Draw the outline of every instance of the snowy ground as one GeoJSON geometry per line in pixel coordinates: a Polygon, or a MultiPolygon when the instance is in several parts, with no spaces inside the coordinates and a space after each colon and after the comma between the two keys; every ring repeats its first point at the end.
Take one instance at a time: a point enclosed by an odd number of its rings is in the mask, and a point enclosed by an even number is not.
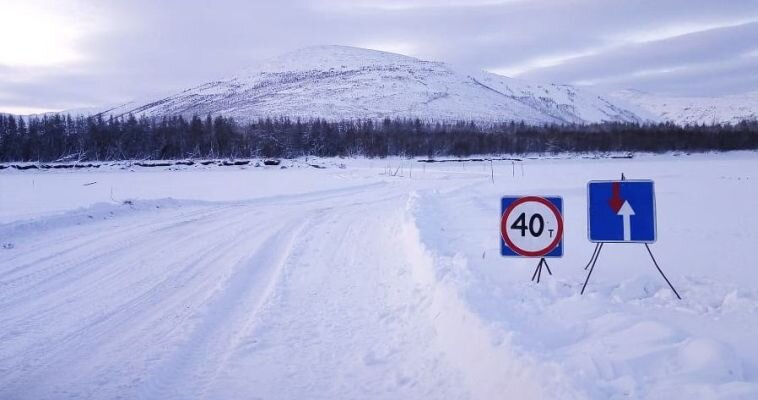
{"type": "Polygon", "coordinates": [[[177,399],[199,398],[448,399],[611,399],[758,399],[758,277],[755,250],[758,221],[758,153],[688,156],[647,156],[629,160],[561,159],[495,163],[493,185],[489,163],[420,164],[404,160],[323,160],[327,170],[287,162],[288,167],[247,168],[119,169],[80,171],[0,171],[0,399],[116,398],[177,399]],[[630,178],[655,178],[659,233],[652,251],[684,299],[677,300],[650,262],[643,245],[606,245],[584,296],[579,294],[593,246],[586,238],[586,181],[617,178],[622,171],[630,178]],[[543,276],[539,286],[529,280],[537,261],[500,258],[498,237],[499,197],[508,194],[562,195],[565,203],[565,258],[549,260],[554,276],[543,276]]]}

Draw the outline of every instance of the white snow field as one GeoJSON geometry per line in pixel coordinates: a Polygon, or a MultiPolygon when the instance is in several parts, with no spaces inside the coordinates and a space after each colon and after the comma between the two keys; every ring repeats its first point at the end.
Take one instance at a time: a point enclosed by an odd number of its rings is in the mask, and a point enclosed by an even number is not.
{"type": "Polygon", "coordinates": [[[75,171],[0,171],[0,399],[758,399],[758,210],[758,152],[729,154],[642,156],[631,159],[528,159],[522,163],[494,162],[494,185],[489,163],[448,163],[424,165],[408,160],[321,160],[327,169],[310,168],[300,161],[284,161],[289,168],[188,167],[173,169],[115,167],[75,171]],[[655,179],[659,237],[651,250],[684,300],[678,301],[658,273],[642,245],[606,245],[584,295],[579,294],[593,248],[586,235],[586,183],[592,179],[617,179],[623,171],[627,177],[655,179]],[[543,273],[540,284],[529,281],[538,260],[503,258],[499,253],[500,196],[525,194],[564,196],[565,257],[549,260],[552,276],[543,273]]]}

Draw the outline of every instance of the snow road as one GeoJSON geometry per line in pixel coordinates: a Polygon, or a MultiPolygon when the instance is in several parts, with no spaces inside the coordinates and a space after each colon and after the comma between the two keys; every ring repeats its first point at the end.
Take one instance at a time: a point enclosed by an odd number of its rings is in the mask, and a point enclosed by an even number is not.
{"type": "MultiPolygon", "coordinates": [[[[466,376],[437,340],[431,307],[433,289],[414,280],[406,246],[408,187],[390,188],[380,182],[335,190],[244,202],[201,203],[163,200],[132,204],[133,211],[122,216],[114,213],[124,206],[103,206],[66,214],[57,225],[49,219],[5,228],[20,243],[10,257],[3,257],[1,312],[2,334],[0,398],[57,398],[75,396],[94,398],[234,398],[251,395],[267,398],[375,398],[467,398],[503,388],[503,382],[466,376]],[[471,389],[463,380],[476,379],[478,384],[471,389]]],[[[521,387],[515,392],[536,393],[537,386],[521,387]]]]}
{"type": "Polygon", "coordinates": [[[758,223],[756,212],[743,212],[756,188],[751,169],[753,154],[676,160],[669,156],[636,160],[534,160],[520,172],[508,162],[496,168],[498,185],[491,185],[490,169],[480,164],[413,167],[406,161],[354,161],[345,169],[135,171],[19,172],[1,173],[0,252],[0,399],[115,398],[171,399],[282,398],[418,398],[473,399],[672,398],[677,392],[689,398],[749,399],[758,394],[758,355],[753,344],[758,308],[753,258],[738,250],[757,238],[741,225],[758,223]],[[686,300],[678,303],[633,250],[613,250],[599,267],[586,296],[578,296],[591,246],[583,236],[583,184],[587,179],[608,178],[611,170],[657,179],[661,234],[668,247],[654,246],[665,269],[686,300]],[[497,248],[498,196],[519,193],[561,194],[566,201],[566,258],[550,262],[555,274],[538,286],[529,282],[532,262],[500,259],[497,248]],[[719,192],[728,191],[732,207],[687,225],[675,222],[708,203],[722,204],[719,192]],[[720,254],[706,244],[714,235],[728,237],[720,254]],[[694,196],[686,188],[694,181],[714,189],[694,196]],[[392,162],[404,172],[388,175],[392,162]],[[720,257],[725,261],[718,270],[709,269],[720,257]]]}

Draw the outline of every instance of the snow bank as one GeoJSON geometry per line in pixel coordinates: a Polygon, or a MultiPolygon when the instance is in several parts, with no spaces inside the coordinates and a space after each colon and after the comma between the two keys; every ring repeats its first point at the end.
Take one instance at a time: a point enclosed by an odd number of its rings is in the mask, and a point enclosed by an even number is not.
{"type": "Polygon", "coordinates": [[[438,255],[428,251],[422,242],[413,213],[418,210],[419,194],[411,193],[408,204],[407,220],[402,232],[404,249],[413,265],[412,275],[420,285],[433,292],[433,299],[429,309],[438,335],[439,344],[464,372],[470,387],[475,389],[472,397],[480,399],[499,398],[505,393],[514,398],[523,399],[560,398],[564,399],[581,398],[567,382],[558,365],[548,362],[541,364],[514,349],[508,335],[493,329],[475,313],[471,311],[466,303],[461,301],[461,277],[452,272],[440,274],[440,269],[447,271],[463,271],[467,268],[465,259],[438,255]]]}
{"type": "MultiPolygon", "coordinates": [[[[653,157],[636,160],[599,160],[591,161],[547,160],[525,163],[524,175],[495,170],[495,185],[488,181],[484,170],[480,179],[463,186],[446,185],[419,191],[412,210],[423,244],[434,257],[432,276],[454,288],[464,305],[486,325],[508,339],[508,346],[516,353],[528,354],[534,365],[555,363],[571,384],[590,398],[699,398],[744,399],[758,397],[758,355],[750,335],[758,321],[758,286],[753,278],[755,261],[742,247],[758,237],[746,227],[758,223],[758,214],[747,211],[757,190],[753,168],[754,153],[728,156],[653,157]],[[591,179],[611,179],[623,172],[632,177],[656,179],[660,241],[651,247],[662,267],[685,299],[679,302],[654,268],[643,246],[606,245],[584,296],[578,295],[587,272],[582,270],[593,250],[586,237],[586,182],[591,179]],[[498,239],[499,197],[506,194],[559,194],[564,196],[566,225],[566,257],[548,260],[554,275],[545,277],[539,285],[528,281],[538,260],[501,258],[498,239]]],[[[468,171],[478,169],[472,163],[468,171]]]]}

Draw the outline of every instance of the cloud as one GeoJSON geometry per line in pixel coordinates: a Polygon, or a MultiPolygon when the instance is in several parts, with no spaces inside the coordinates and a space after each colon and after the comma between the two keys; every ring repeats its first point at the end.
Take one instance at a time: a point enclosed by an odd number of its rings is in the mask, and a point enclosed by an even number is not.
{"type": "Polygon", "coordinates": [[[322,6],[333,7],[349,11],[357,9],[382,10],[411,10],[422,9],[445,8],[467,8],[485,6],[501,5],[525,0],[351,0],[323,0],[316,3],[322,6]]]}
{"type": "MultiPolygon", "coordinates": [[[[751,38],[758,37],[758,21],[740,25],[711,29],[651,42],[626,44],[598,53],[569,60],[559,65],[535,69],[524,73],[521,77],[534,80],[548,80],[577,83],[587,85],[615,86],[628,85],[638,88],[642,85],[649,87],[652,80],[660,85],[657,90],[670,94],[683,94],[718,95],[732,92],[737,88],[731,84],[721,89],[713,81],[708,87],[708,91],[697,92],[705,87],[700,83],[707,75],[711,81],[718,78],[713,74],[730,66],[743,64],[745,56],[757,46],[751,38]],[[690,88],[683,87],[682,80],[686,76],[690,81],[690,88]]],[[[751,71],[739,69],[741,74],[748,80],[751,71]]],[[[735,79],[734,75],[724,77],[725,82],[735,79]]],[[[747,85],[742,89],[755,90],[754,86],[747,85]]]]}

